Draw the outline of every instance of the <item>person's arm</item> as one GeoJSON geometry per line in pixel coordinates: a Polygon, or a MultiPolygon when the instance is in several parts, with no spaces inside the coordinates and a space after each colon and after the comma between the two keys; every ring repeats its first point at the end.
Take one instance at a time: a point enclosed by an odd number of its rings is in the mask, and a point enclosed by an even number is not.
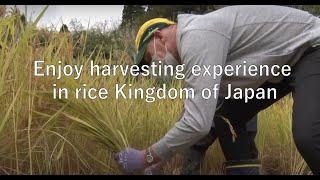
{"type": "Polygon", "coordinates": [[[201,93],[202,89],[206,88],[213,89],[216,84],[220,84],[221,77],[214,78],[210,76],[202,76],[204,72],[203,64],[204,66],[212,65],[224,65],[225,63],[228,52],[230,39],[220,34],[213,31],[199,30],[192,30],[183,35],[181,41],[181,57],[182,61],[185,65],[186,73],[185,83],[187,88],[193,88],[195,91],[194,98],[184,100],[184,109],[178,122],[168,132],[161,140],[151,146],[151,148],[158,160],[165,160],[170,158],[175,152],[188,148],[209,133],[210,129],[212,125],[217,101],[213,93],[210,99],[206,99],[202,98],[201,93]],[[194,76],[191,71],[194,65],[199,65],[203,68],[200,72],[201,76],[194,76]]]}
{"type": "MultiPolygon", "coordinates": [[[[186,69],[186,78],[185,80],[187,88],[193,88],[195,91],[195,97],[192,99],[186,99],[184,103],[184,109],[181,114],[180,119],[174,126],[161,140],[154,144],[149,148],[142,151],[130,148],[114,154],[114,159],[117,161],[120,168],[124,173],[131,173],[145,169],[147,167],[157,163],[162,160],[167,160],[176,152],[187,148],[194,144],[204,136],[208,134],[213,122],[214,113],[216,108],[217,100],[214,96],[207,100],[203,99],[201,96],[201,89],[208,88],[212,89],[216,84],[220,84],[221,77],[215,78],[208,76],[200,76],[196,77],[191,74],[191,70],[194,65],[206,66],[211,65],[224,65],[227,57],[229,46],[229,38],[226,37],[213,31],[195,30],[188,32],[182,36],[181,42],[181,57],[186,69]],[[152,163],[148,163],[147,160],[148,153],[152,155],[153,159],[152,163]]],[[[202,68],[201,75],[204,71],[204,68],[202,68]]]]}

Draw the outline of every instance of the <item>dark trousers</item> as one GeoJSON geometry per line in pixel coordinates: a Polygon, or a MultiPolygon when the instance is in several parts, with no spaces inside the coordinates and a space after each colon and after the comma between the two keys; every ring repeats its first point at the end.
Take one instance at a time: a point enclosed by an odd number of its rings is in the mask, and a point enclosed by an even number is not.
{"type": "MultiPolygon", "coordinates": [[[[215,128],[212,128],[207,136],[201,140],[196,144],[192,146],[192,149],[203,153],[203,157],[208,148],[211,146],[214,141],[218,138],[220,143],[221,148],[227,161],[234,161],[254,159],[258,159],[258,151],[255,144],[254,140],[257,132],[257,116],[254,117],[248,122],[239,123],[236,127],[233,120],[229,120],[235,131],[237,136],[235,140],[232,133],[230,127],[226,121],[218,114],[214,119],[215,124],[215,128]]],[[[224,105],[221,107],[223,108],[226,106],[224,105]]]]}
{"type": "MultiPolygon", "coordinates": [[[[258,112],[263,110],[270,106],[277,101],[291,92],[294,101],[292,119],[292,127],[293,137],[298,150],[314,174],[320,174],[320,48],[312,49],[311,47],[301,58],[298,63],[294,66],[290,77],[286,77],[279,83],[271,83],[267,82],[262,85],[261,88],[277,88],[277,99],[252,99],[246,103],[241,100],[226,100],[220,109],[215,114],[227,118],[230,122],[238,135],[237,141],[233,142],[229,127],[223,120],[215,118],[216,128],[212,131],[211,136],[218,136],[224,153],[227,160],[242,160],[256,158],[258,154],[254,143],[255,131],[251,132],[247,130],[247,123],[256,116],[258,112]]],[[[193,148],[202,148],[205,146],[195,144],[193,148]]]]}
{"type": "MultiPolygon", "coordinates": [[[[253,117],[260,111],[265,109],[292,91],[293,102],[292,127],[293,137],[298,150],[307,163],[314,174],[320,174],[320,48],[317,49],[313,49],[305,54],[293,68],[291,76],[276,84],[270,83],[265,83],[261,88],[268,88],[272,87],[277,89],[277,100],[263,100],[253,99],[246,103],[234,100],[227,101],[218,113],[230,119],[235,127],[237,129],[241,132],[245,123],[249,121],[253,117]]],[[[216,131],[220,131],[217,127],[216,131]]]]}

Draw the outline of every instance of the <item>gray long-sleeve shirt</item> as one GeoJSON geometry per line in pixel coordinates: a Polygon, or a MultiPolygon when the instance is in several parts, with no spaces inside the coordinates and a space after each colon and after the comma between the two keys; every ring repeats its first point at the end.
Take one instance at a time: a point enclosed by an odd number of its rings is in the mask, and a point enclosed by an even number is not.
{"type": "Polygon", "coordinates": [[[227,92],[227,84],[231,84],[233,87],[246,88],[257,88],[266,81],[277,82],[278,78],[267,76],[262,77],[252,76],[242,76],[241,73],[237,76],[224,76],[214,79],[209,76],[203,76],[199,77],[191,75],[191,68],[195,65],[231,65],[242,64],[245,60],[247,65],[253,64],[256,65],[262,64],[267,65],[282,65],[287,64],[293,66],[299,59],[305,50],[309,47],[320,43],[320,19],[307,12],[291,8],[278,6],[231,6],[203,15],[199,15],[183,14],[178,16],[177,31],[177,45],[179,54],[184,65],[185,63],[186,76],[185,81],[186,87],[195,89],[195,97],[191,99],[186,99],[184,103],[184,109],[180,116],[180,119],[168,133],[159,141],[152,146],[155,152],[163,159],[167,159],[176,152],[187,148],[195,143],[208,133],[212,125],[216,107],[217,101],[213,96],[207,100],[201,97],[201,90],[204,88],[213,88],[215,84],[220,84],[219,96],[225,96],[227,92]]]}

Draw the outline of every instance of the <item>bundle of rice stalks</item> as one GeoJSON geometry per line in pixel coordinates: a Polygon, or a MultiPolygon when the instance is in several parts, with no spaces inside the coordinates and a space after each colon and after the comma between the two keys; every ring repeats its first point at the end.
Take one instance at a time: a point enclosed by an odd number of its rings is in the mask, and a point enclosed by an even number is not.
{"type": "Polygon", "coordinates": [[[125,132],[122,128],[122,123],[121,118],[118,122],[111,114],[109,114],[107,109],[109,108],[104,102],[100,101],[69,99],[66,103],[64,115],[71,120],[75,122],[78,128],[78,132],[88,137],[105,146],[107,150],[113,152],[117,152],[124,149],[124,148],[128,147],[128,143],[125,132]]]}
{"type": "Polygon", "coordinates": [[[60,101],[64,104],[63,108],[63,115],[74,122],[75,122],[75,128],[78,132],[103,145],[108,151],[117,152],[124,149],[129,146],[126,132],[125,123],[131,117],[129,112],[132,102],[128,107],[128,103],[121,103],[111,96],[107,99],[76,98],[75,91],[76,88],[95,88],[95,89],[113,87],[117,82],[121,78],[124,80],[124,77],[116,77],[109,78],[93,77],[88,74],[88,64],[84,64],[84,70],[80,81],[72,78],[66,78],[61,81],[59,85],[65,87],[69,90],[68,98],[60,101]],[[120,112],[125,108],[126,112],[120,112]],[[82,87],[84,83],[86,86],[82,87]]]}

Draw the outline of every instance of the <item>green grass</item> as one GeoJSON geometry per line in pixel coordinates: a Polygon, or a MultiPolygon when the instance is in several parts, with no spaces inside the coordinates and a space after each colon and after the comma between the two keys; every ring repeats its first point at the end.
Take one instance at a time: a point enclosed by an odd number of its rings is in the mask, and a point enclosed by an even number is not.
{"type": "MultiPolygon", "coordinates": [[[[33,77],[33,61],[39,59],[43,60],[48,64],[57,64],[60,60],[66,63],[70,63],[86,64],[91,58],[82,54],[76,59],[72,59],[72,47],[68,40],[68,35],[51,32],[46,46],[39,46],[36,30],[34,24],[29,24],[24,28],[18,28],[17,16],[6,16],[0,20],[0,106],[0,174],[120,174],[120,173],[111,157],[111,153],[129,146],[140,149],[146,148],[161,138],[177,120],[184,103],[180,100],[160,100],[153,103],[147,103],[142,99],[132,100],[116,99],[111,96],[106,100],[80,100],[73,98],[66,100],[52,100],[52,83],[69,88],[80,87],[82,83],[87,83],[88,87],[113,87],[117,83],[131,83],[135,87],[147,88],[156,85],[154,80],[146,78],[137,79],[132,77],[91,77],[85,74],[78,81],[68,77],[56,82],[51,77],[33,77]]],[[[309,170],[296,149],[292,139],[291,128],[291,111],[292,101],[290,97],[286,98],[259,114],[259,131],[256,141],[259,148],[264,170],[266,174],[310,174],[309,170]]],[[[222,164],[224,159],[219,146],[216,142],[210,149],[207,155],[206,160],[201,170],[201,174],[223,174],[222,164]]],[[[110,58],[106,59],[99,55],[100,50],[98,45],[96,49],[95,63],[126,63],[131,61],[122,48],[110,50],[110,58]]],[[[177,156],[165,164],[164,170],[165,174],[178,174],[181,164],[181,156],[177,156]]],[[[174,82],[170,86],[181,87],[182,82],[174,82]]],[[[126,44],[134,39],[126,38],[126,44]]],[[[109,95],[115,94],[110,90],[109,95]]]]}

